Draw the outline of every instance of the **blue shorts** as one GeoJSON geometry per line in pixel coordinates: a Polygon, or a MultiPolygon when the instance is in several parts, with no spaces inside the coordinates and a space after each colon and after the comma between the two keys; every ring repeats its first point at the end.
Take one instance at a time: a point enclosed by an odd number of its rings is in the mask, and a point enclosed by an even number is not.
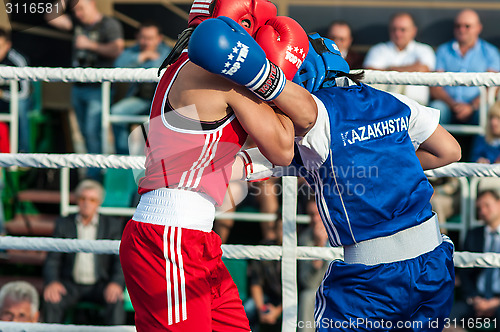
{"type": "Polygon", "coordinates": [[[318,331],[441,331],[444,326],[444,321],[449,315],[453,301],[454,282],[453,245],[448,238],[432,251],[412,259],[396,262],[371,266],[359,264],[348,264],[342,261],[332,261],[316,296],[315,320],[318,331]]]}

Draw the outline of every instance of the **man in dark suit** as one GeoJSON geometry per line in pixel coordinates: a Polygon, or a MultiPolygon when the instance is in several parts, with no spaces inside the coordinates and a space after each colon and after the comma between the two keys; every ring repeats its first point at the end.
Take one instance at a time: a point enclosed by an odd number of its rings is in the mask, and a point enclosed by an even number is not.
{"type": "MultiPolygon", "coordinates": [[[[63,323],[65,310],[79,301],[89,301],[103,304],[106,309],[105,324],[114,325],[123,325],[125,321],[125,314],[123,305],[124,279],[118,255],[95,255],[91,253],[68,253],[50,252],[47,257],[44,268],[44,280],[46,285],[43,294],[45,302],[44,311],[46,323],[63,323]]],[[[79,213],[62,218],[57,219],[53,237],[58,238],[71,238],[88,240],[103,239],[111,239],[120,240],[122,232],[122,225],[119,220],[106,216],[99,215],[98,210],[103,200],[103,189],[99,182],[91,180],[84,180],[77,186],[76,193],[78,201],[79,213]]]]}
{"type": "MultiPolygon", "coordinates": [[[[463,317],[466,323],[468,318],[489,318],[490,325],[494,326],[492,319],[496,319],[496,327],[495,331],[500,331],[500,269],[496,268],[463,268],[458,271],[461,282],[461,287],[464,299],[461,301],[457,301],[453,307],[450,317],[452,319],[456,318],[457,325],[463,317]]],[[[463,250],[471,252],[500,252],[500,198],[498,193],[493,190],[485,190],[478,195],[477,202],[477,209],[479,218],[484,221],[485,225],[469,230],[466,239],[463,250]]]]}

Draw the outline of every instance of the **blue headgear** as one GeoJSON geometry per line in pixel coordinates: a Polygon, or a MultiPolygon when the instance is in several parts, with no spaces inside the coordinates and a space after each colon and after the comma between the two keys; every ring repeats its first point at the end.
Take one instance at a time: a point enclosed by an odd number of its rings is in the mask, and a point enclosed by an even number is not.
{"type": "Polygon", "coordinates": [[[336,44],[331,40],[322,37],[317,33],[309,35],[309,51],[306,58],[293,79],[294,82],[303,86],[310,92],[314,92],[324,87],[328,87],[335,86],[335,79],[339,73],[349,73],[350,69],[347,63],[343,58],[336,44]]]}

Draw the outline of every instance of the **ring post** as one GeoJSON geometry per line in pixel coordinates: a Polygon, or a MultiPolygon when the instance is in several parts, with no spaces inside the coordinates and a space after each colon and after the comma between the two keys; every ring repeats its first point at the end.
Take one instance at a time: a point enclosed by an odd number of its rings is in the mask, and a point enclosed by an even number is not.
{"type": "Polygon", "coordinates": [[[282,288],[283,286],[282,302],[283,312],[282,331],[287,332],[296,331],[298,306],[297,281],[297,237],[296,228],[297,196],[297,177],[285,176],[283,179],[283,195],[282,214],[283,218],[282,267],[282,288]]]}

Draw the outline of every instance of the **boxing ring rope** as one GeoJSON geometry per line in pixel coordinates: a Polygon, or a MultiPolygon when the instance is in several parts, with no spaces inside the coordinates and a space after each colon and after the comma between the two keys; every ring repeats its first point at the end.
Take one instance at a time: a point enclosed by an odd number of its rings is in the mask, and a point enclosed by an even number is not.
{"type": "Polygon", "coordinates": [[[86,332],[90,331],[97,332],[135,332],[136,330],[134,326],[106,326],[84,325],[65,325],[57,324],[35,323],[4,322],[0,321],[0,332],[54,332],[58,331],[71,332],[86,332]]]}
{"type": "MultiPolygon", "coordinates": [[[[88,240],[64,239],[41,237],[26,237],[4,236],[0,238],[0,249],[32,250],[70,253],[81,252],[99,254],[119,254],[120,240],[88,240]]],[[[223,254],[224,258],[233,259],[274,260],[279,260],[285,255],[287,250],[282,250],[288,246],[240,245],[222,245],[223,254]]],[[[485,253],[455,252],[454,261],[456,267],[464,268],[481,267],[500,267],[500,253],[485,253]]],[[[318,259],[329,261],[336,259],[343,259],[343,252],[341,248],[319,247],[312,247],[298,246],[296,250],[296,260],[314,260],[318,259]]]]}
{"type": "MultiPolygon", "coordinates": [[[[0,119],[11,122],[13,129],[10,134],[11,144],[11,151],[17,152],[18,138],[18,91],[17,80],[23,80],[53,82],[94,82],[102,83],[102,98],[103,102],[102,121],[102,137],[107,137],[109,124],[118,122],[131,123],[144,121],[144,116],[123,116],[110,114],[111,86],[110,82],[156,82],[160,79],[157,75],[157,69],[151,68],[147,69],[141,68],[132,69],[128,68],[59,68],[37,67],[15,67],[8,66],[0,68],[0,82],[8,80],[12,81],[10,87],[12,98],[10,109],[10,114],[0,119]]],[[[461,86],[480,86],[480,108],[479,125],[446,125],[445,128],[451,131],[473,134],[482,133],[486,122],[486,118],[488,99],[486,88],[500,85],[500,73],[406,73],[398,72],[365,70],[365,82],[369,84],[400,84],[407,85],[414,84],[432,86],[461,86]]],[[[102,151],[107,151],[107,147],[103,139],[102,151]]]]}
{"type": "MultiPolygon", "coordinates": [[[[107,81],[114,82],[156,82],[160,79],[157,75],[157,69],[153,68],[146,69],[140,68],[60,68],[38,67],[18,67],[6,66],[0,68],[0,79],[7,80],[21,80],[55,82],[103,82],[107,81]]],[[[483,86],[487,87],[500,86],[500,73],[480,72],[482,73],[436,73],[407,72],[364,70],[365,74],[364,82],[370,84],[400,84],[404,85],[451,86],[483,86]]]]}
{"type": "MultiPolygon", "coordinates": [[[[0,153],[0,167],[6,167],[15,166],[39,168],[102,168],[125,169],[144,169],[145,156],[139,156],[105,155],[93,154],[56,154],[34,153],[19,153],[15,154],[7,153],[0,153]]],[[[500,177],[500,164],[490,164],[458,162],[449,165],[424,172],[428,177],[500,177]]]]}
{"type": "MultiPolygon", "coordinates": [[[[298,302],[297,304],[296,259],[323,259],[328,260],[341,258],[340,249],[309,247],[297,247],[296,228],[296,178],[286,177],[282,181],[285,189],[283,197],[283,247],[223,245],[224,256],[233,258],[282,259],[282,271],[288,271],[282,275],[283,287],[283,320],[282,331],[296,331],[298,302]]],[[[110,96],[110,82],[158,82],[157,69],[129,69],[59,68],[1,67],[0,72],[0,80],[9,80],[12,93],[11,118],[17,117],[17,80],[56,82],[102,82],[103,98],[103,121],[109,116],[110,96]]],[[[59,155],[7,154],[0,156],[0,164],[4,167],[26,163],[26,167],[76,168],[85,167],[118,168],[130,168],[139,169],[143,167],[143,160],[136,157],[95,155],[59,155]]],[[[434,86],[458,85],[487,87],[500,86],[500,73],[408,73],[373,71],[366,70],[364,82],[371,84],[412,84],[434,86]]],[[[38,250],[77,250],[110,250],[116,254],[120,241],[100,240],[90,243],[73,240],[69,242],[59,242],[64,239],[42,238],[32,238],[0,237],[0,249],[16,248],[26,250],[33,250],[37,245],[38,250]]],[[[457,163],[432,172],[425,172],[429,176],[500,176],[500,167],[485,167],[494,165],[481,165],[457,163]]],[[[455,265],[463,267],[481,266],[485,267],[500,266],[500,254],[477,254],[456,252],[455,265]]],[[[45,331],[66,330],[77,331],[70,326],[50,326],[46,328],[47,324],[30,324],[0,323],[0,331],[45,331]]],[[[482,89],[481,100],[482,109],[480,123],[485,124],[486,95],[482,89]]],[[[129,331],[131,327],[113,327],[120,331],[129,331]]],[[[95,327],[74,327],[79,331],[88,330],[95,327]]],[[[12,123],[14,128],[16,122],[14,118],[12,123]]]]}

